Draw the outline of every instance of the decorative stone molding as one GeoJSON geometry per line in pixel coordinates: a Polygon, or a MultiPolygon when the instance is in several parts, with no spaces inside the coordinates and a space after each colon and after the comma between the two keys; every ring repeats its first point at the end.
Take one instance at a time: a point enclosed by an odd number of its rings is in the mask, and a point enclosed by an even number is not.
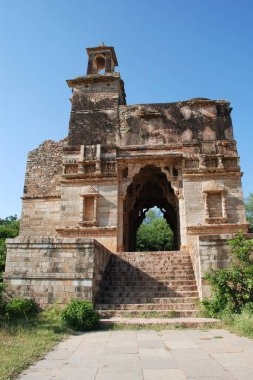
{"type": "Polygon", "coordinates": [[[212,180],[203,186],[203,193],[218,192],[225,192],[225,190],[224,186],[217,182],[218,181],[212,180]]]}
{"type": "Polygon", "coordinates": [[[188,236],[189,235],[211,235],[215,234],[215,235],[231,233],[237,233],[240,231],[244,232],[244,233],[248,231],[248,223],[233,224],[225,223],[221,223],[219,224],[214,224],[212,225],[208,224],[196,226],[189,226],[186,228],[188,236]]]}
{"type": "Polygon", "coordinates": [[[93,226],[87,227],[89,226],[85,227],[74,227],[56,228],[56,230],[61,236],[66,237],[74,237],[99,236],[113,236],[115,235],[117,231],[117,227],[99,227],[93,226]]]}
{"type": "Polygon", "coordinates": [[[190,159],[185,159],[184,164],[184,168],[187,169],[191,170],[194,169],[198,169],[199,167],[199,160],[196,158],[192,158],[190,159]]]}

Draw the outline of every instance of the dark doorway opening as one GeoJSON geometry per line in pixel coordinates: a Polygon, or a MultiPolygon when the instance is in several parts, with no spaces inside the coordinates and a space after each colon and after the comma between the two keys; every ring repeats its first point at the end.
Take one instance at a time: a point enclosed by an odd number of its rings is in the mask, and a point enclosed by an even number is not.
{"type": "Polygon", "coordinates": [[[178,206],[178,200],[170,183],[167,179],[166,175],[162,173],[161,169],[153,165],[148,165],[142,169],[134,178],[132,183],[128,186],[127,193],[124,203],[123,237],[124,251],[136,251],[136,239],[137,231],[145,217],[145,211],[156,206],[158,208],[163,211],[163,215],[174,234],[174,249],[178,250],[180,246],[179,221],[178,206]]]}

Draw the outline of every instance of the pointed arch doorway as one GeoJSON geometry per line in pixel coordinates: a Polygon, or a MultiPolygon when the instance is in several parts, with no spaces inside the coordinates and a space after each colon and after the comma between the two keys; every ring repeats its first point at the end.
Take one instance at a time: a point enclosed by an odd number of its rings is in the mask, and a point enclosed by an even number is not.
{"type": "Polygon", "coordinates": [[[178,199],[175,194],[173,189],[165,174],[159,168],[154,165],[148,165],[140,170],[138,174],[134,176],[132,183],[128,186],[126,195],[123,206],[123,245],[125,251],[136,251],[136,235],[138,229],[145,217],[145,211],[156,206],[163,212],[163,215],[174,234],[174,249],[179,250],[180,245],[179,208],[178,199]]]}

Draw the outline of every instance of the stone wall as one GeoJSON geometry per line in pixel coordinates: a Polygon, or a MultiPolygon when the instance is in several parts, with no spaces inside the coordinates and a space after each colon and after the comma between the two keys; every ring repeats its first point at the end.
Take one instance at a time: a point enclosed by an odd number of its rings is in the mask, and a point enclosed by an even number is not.
{"type": "Polygon", "coordinates": [[[24,198],[33,197],[54,196],[59,195],[59,178],[62,173],[62,165],[63,149],[67,142],[67,138],[57,142],[50,140],[45,141],[37,148],[30,152],[29,151],[25,177],[24,198]]]}
{"type": "Polygon", "coordinates": [[[198,141],[233,140],[232,125],[230,115],[231,110],[227,101],[214,101],[206,99],[197,99],[199,98],[175,103],[157,104],[143,104],[128,106],[123,105],[119,107],[120,127],[121,138],[118,142],[120,146],[143,145],[165,145],[171,143],[184,143],[198,141]]]}
{"type": "Polygon", "coordinates": [[[21,223],[20,236],[35,236],[37,235],[42,236],[44,235],[53,236],[57,234],[56,230],[56,226],[59,225],[60,217],[60,197],[54,196],[56,197],[47,197],[39,198],[23,199],[22,211],[21,216],[21,223]]]}
{"type": "Polygon", "coordinates": [[[10,291],[14,292],[16,296],[32,298],[42,307],[54,304],[65,304],[73,298],[79,298],[93,301],[99,289],[101,279],[101,275],[107,264],[110,256],[110,252],[93,239],[52,238],[52,237],[23,238],[17,237],[16,239],[7,239],[7,245],[8,253],[5,272],[5,281],[10,291]]]}
{"type": "Polygon", "coordinates": [[[49,140],[42,143],[38,148],[31,151],[28,155],[27,165],[26,169],[21,218],[20,235],[56,235],[55,227],[59,223],[60,213],[60,202],[61,190],[60,181],[63,170],[63,150],[66,145],[66,139],[56,142],[49,140]]]}
{"type": "Polygon", "coordinates": [[[224,196],[225,200],[225,205],[227,217],[227,224],[237,224],[246,223],[245,212],[245,206],[244,206],[240,173],[227,176],[227,173],[218,174],[216,174],[194,177],[185,179],[183,184],[185,201],[185,214],[187,226],[197,226],[206,224],[205,218],[206,218],[204,190],[206,185],[214,178],[216,183],[224,187],[225,192],[224,196]]]}
{"type": "Polygon", "coordinates": [[[110,144],[114,145],[119,131],[118,105],[125,102],[124,96],[124,85],[120,78],[118,73],[113,73],[102,75],[90,75],[67,81],[69,86],[73,88],[72,103],[72,108],[70,117],[68,141],[70,146],[95,144],[99,143],[104,144],[110,144]]]}
{"type": "Polygon", "coordinates": [[[96,241],[94,247],[94,259],[93,280],[92,292],[93,296],[93,302],[94,302],[99,298],[99,294],[101,290],[102,286],[102,283],[104,272],[109,262],[112,253],[101,244],[96,241]]]}

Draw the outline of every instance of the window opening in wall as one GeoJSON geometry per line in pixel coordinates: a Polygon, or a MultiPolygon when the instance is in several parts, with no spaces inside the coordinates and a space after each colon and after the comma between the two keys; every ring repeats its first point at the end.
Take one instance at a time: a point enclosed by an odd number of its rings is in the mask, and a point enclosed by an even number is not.
{"type": "Polygon", "coordinates": [[[105,59],[102,55],[98,55],[98,57],[97,55],[94,61],[94,68],[95,68],[97,73],[102,74],[106,73],[105,72],[105,59]]]}
{"type": "Polygon", "coordinates": [[[173,232],[170,227],[165,218],[164,219],[164,214],[166,211],[155,206],[151,208],[142,210],[143,220],[137,231],[136,240],[136,251],[167,251],[174,250],[175,246],[174,241],[175,241],[173,232]]]}
{"type": "Polygon", "coordinates": [[[98,224],[97,217],[97,203],[98,195],[97,193],[93,193],[89,194],[81,194],[82,200],[80,211],[80,220],[79,224],[83,226],[95,226],[98,224]]]}
{"type": "Polygon", "coordinates": [[[223,185],[216,182],[212,180],[207,183],[204,187],[203,191],[205,199],[205,219],[206,223],[227,223],[226,198],[225,197],[226,191],[223,185]]]}
{"type": "Polygon", "coordinates": [[[91,221],[95,220],[94,210],[95,211],[94,197],[86,197],[88,198],[84,198],[84,217],[84,221],[91,221]]]}
{"type": "Polygon", "coordinates": [[[209,193],[207,197],[207,202],[209,217],[212,218],[220,218],[223,216],[222,209],[222,194],[220,193],[209,193]]]}

